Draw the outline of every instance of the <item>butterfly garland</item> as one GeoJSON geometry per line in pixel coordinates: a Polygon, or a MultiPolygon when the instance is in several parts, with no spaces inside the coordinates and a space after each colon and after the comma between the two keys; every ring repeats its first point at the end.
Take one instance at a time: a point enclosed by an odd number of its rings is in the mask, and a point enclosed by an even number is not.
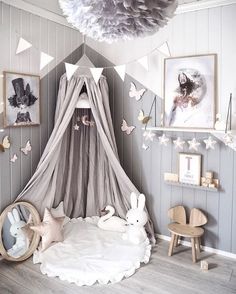
{"type": "Polygon", "coordinates": [[[123,119],[121,127],[121,130],[127,134],[128,135],[130,135],[136,127],[134,126],[128,126],[128,125],[125,119],[123,119]]]}
{"type": "Polygon", "coordinates": [[[137,100],[135,101],[139,101],[142,97],[146,91],[146,89],[143,89],[137,90],[136,86],[132,81],[131,84],[129,93],[129,97],[134,98],[137,100]]]}
{"type": "Polygon", "coordinates": [[[151,116],[148,115],[148,116],[145,115],[143,110],[140,110],[139,112],[138,119],[142,124],[146,124],[151,120],[151,116]]]}
{"type": "Polygon", "coordinates": [[[18,157],[15,153],[12,158],[11,157],[10,162],[15,163],[18,158],[18,157]]]}
{"type": "Polygon", "coordinates": [[[26,146],[21,148],[21,152],[22,152],[26,155],[28,155],[29,152],[31,152],[32,148],[30,141],[28,140],[26,144],[26,146]]]}
{"type": "Polygon", "coordinates": [[[9,137],[7,136],[6,135],[3,139],[2,143],[0,143],[0,151],[5,152],[5,150],[10,148],[11,144],[9,140],[9,137]]]}

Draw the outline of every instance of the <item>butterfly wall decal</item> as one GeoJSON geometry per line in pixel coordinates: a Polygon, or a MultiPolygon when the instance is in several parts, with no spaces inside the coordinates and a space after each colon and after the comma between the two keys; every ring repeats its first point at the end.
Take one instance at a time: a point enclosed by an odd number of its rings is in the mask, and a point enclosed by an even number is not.
{"type": "Polygon", "coordinates": [[[18,158],[16,154],[14,154],[12,158],[11,157],[10,162],[15,163],[18,158]]]}
{"type": "Polygon", "coordinates": [[[146,124],[151,120],[151,116],[147,116],[145,115],[143,110],[141,110],[139,111],[138,120],[144,124],[146,124]]]}
{"type": "Polygon", "coordinates": [[[128,126],[127,122],[123,119],[122,125],[121,126],[121,130],[127,134],[128,135],[130,135],[136,127],[134,126],[128,126]]]}
{"type": "Polygon", "coordinates": [[[8,135],[7,137],[6,135],[3,139],[2,143],[0,143],[0,151],[5,152],[5,149],[9,149],[11,145],[9,139],[8,135]]]}
{"type": "Polygon", "coordinates": [[[131,81],[130,92],[129,90],[129,95],[131,98],[135,98],[137,102],[138,101],[142,98],[143,95],[146,91],[146,89],[143,89],[137,90],[136,85],[132,82],[131,81]]]}
{"type": "Polygon", "coordinates": [[[145,151],[149,149],[149,146],[144,143],[142,145],[142,149],[146,150],[145,151]]]}
{"type": "Polygon", "coordinates": [[[28,140],[25,147],[22,147],[21,150],[25,155],[29,155],[28,154],[32,149],[32,147],[29,140],[28,140]]]}

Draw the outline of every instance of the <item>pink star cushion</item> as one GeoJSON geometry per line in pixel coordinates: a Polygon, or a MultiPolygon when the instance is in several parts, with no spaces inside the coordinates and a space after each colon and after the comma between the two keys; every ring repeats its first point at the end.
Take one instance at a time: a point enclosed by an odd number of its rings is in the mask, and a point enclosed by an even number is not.
{"type": "Polygon", "coordinates": [[[63,231],[63,225],[64,217],[54,218],[48,209],[46,208],[44,213],[43,222],[36,226],[31,226],[30,228],[37,233],[42,237],[42,251],[43,251],[48,248],[51,243],[54,242],[60,242],[64,240],[63,238],[63,234],[62,229],[63,231]]]}

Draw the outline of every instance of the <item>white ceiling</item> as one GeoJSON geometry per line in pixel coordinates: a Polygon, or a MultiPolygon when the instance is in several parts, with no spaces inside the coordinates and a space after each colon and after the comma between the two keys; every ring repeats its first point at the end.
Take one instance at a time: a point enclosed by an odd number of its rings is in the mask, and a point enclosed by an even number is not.
{"type": "MultiPolygon", "coordinates": [[[[49,11],[57,14],[62,15],[62,12],[59,6],[58,1],[59,0],[24,0],[24,1],[39,7],[49,11]]],[[[199,1],[203,1],[201,0],[178,0],[179,4],[185,4],[199,1]]]]}

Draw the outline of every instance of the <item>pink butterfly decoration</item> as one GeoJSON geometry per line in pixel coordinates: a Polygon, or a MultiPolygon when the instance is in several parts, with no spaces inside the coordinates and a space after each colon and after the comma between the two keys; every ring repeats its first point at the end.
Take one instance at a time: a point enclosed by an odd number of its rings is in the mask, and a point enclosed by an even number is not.
{"type": "Polygon", "coordinates": [[[122,125],[121,126],[121,130],[127,134],[128,135],[130,135],[132,132],[136,127],[134,126],[128,126],[127,122],[123,119],[122,125]]]}

